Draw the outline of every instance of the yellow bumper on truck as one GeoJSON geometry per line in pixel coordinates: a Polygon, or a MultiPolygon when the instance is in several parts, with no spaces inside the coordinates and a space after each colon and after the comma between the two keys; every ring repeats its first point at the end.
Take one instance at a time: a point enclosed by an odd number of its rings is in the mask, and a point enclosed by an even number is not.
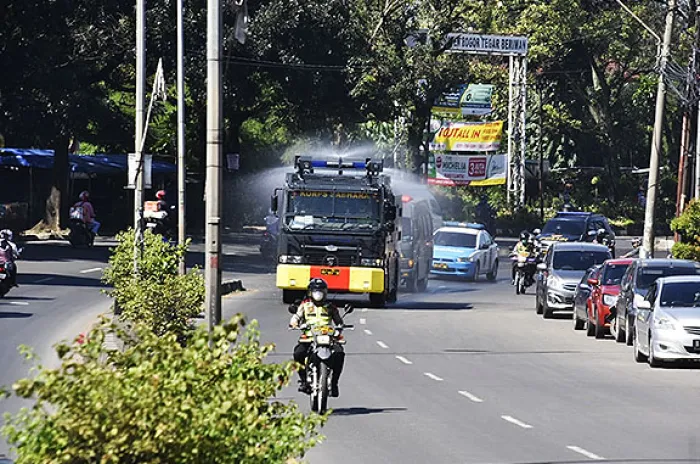
{"type": "Polygon", "coordinates": [[[384,286],[385,274],[383,269],[367,267],[331,267],[304,265],[278,264],[277,269],[276,284],[278,288],[289,290],[306,290],[311,278],[321,278],[325,280],[331,292],[372,293],[384,293],[384,286]]]}

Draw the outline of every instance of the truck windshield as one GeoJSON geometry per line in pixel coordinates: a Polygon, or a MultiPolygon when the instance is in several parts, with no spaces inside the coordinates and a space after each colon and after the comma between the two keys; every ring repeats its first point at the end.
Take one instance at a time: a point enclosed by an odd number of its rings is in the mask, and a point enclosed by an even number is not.
{"type": "Polygon", "coordinates": [[[378,228],[381,221],[381,199],[379,193],[315,191],[290,191],[288,199],[286,223],[291,230],[369,230],[378,228]]]}

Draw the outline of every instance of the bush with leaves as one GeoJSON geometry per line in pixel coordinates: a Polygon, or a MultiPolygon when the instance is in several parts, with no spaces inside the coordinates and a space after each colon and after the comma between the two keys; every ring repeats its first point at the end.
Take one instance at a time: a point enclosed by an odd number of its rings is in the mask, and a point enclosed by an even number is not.
{"type": "Polygon", "coordinates": [[[675,258],[700,261],[700,201],[692,200],[688,205],[684,212],[678,217],[672,220],[671,225],[672,230],[680,234],[681,240],[673,245],[672,253],[675,258]]]}
{"type": "Polygon", "coordinates": [[[274,397],[293,375],[293,363],[275,364],[264,361],[274,346],[261,344],[255,322],[243,332],[244,318],[240,314],[221,326],[217,326],[211,336],[201,327],[195,331],[186,347],[181,347],[174,334],[157,337],[146,324],[136,324],[134,332],[128,333],[106,321],[91,331],[82,343],[62,344],[56,348],[62,363],[57,369],[37,368],[37,375],[13,384],[14,394],[22,398],[37,400],[35,406],[12,416],[8,413],[2,431],[18,455],[17,464],[56,463],[85,464],[92,463],[113,464],[254,464],[290,462],[321,441],[318,429],[326,420],[326,416],[304,415],[295,403],[275,401],[274,397]],[[128,343],[124,351],[106,349],[104,337],[115,335],[128,343]]]}
{"type": "Polygon", "coordinates": [[[191,320],[201,313],[204,300],[204,280],[200,273],[195,269],[182,276],[178,274],[178,266],[180,259],[184,257],[187,245],[175,246],[163,241],[161,236],[147,231],[144,235],[142,251],[138,260],[138,278],[134,274],[134,231],[126,231],[117,236],[118,244],[109,260],[109,267],[105,270],[103,281],[114,288],[106,292],[115,299],[115,304],[122,310],[121,317],[128,321],[137,321],[145,323],[158,335],[175,332],[179,337],[185,334],[191,329],[191,320]]]}

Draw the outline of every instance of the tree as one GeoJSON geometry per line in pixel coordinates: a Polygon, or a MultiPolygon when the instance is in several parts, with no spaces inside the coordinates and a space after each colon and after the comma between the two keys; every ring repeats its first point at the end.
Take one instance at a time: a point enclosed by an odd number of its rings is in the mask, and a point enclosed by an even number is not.
{"type": "Polygon", "coordinates": [[[305,416],[294,403],[274,400],[280,388],[288,383],[293,373],[292,363],[279,364],[264,362],[273,347],[261,345],[255,323],[243,332],[244,318],[239,315],[214,330],[210,337],[205,328],[198,329],[188,344],[182,348],[174,334],[159,337],[144,325],[137,325],[134,337],[106,322],[91,331],[86,338],[57,346],[57,352],[63,363],[56,369],[38,368],[37,376],[20,380],[13,385],[14,393],[21,398],[36,399],[36,405],[13,416],[6,414],[7,424],[2,430],[18,454],[17,464],[52,463],[86,464],[98,462],[119,464],[140,463],[224,464],[283,463],[300,456],[321,440],[316,429],[325,422],[325,416],[305,416]],[[123,352],[104,348],[106,336],[116,336],[127,341],[127,347],[123,352]]]}

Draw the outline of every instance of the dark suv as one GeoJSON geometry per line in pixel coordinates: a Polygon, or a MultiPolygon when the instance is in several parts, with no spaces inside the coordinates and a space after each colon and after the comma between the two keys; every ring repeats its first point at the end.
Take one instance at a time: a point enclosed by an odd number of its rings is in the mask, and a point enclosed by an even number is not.
{"type": "Polygon", "coordinates": [[[663,277],[681,275],[700,275],[700,263],[688,260],[672,259],[638,259],[633,261],[622,278],[621,284],[621,291],[616,303],[616,317],[611,323],[611,332],[617,342],[626,342],[628,346],[633,344],[634,326],[638,303],[645,297],[650,287],[658,278],[663,277]]]}
{"type": "Polygon", "coordinates": [[[547,222],[538,237],[544,248],[547,249],[554,243],[559,242],[591,242],[595,240],[598,230],[603,229],[606,231],[606,238],[609,242],[609,245],[612,256],[615,257],[615,235],[606,217],[600,214],[587,212],[559,212],[556,216],[547,222]]]}

